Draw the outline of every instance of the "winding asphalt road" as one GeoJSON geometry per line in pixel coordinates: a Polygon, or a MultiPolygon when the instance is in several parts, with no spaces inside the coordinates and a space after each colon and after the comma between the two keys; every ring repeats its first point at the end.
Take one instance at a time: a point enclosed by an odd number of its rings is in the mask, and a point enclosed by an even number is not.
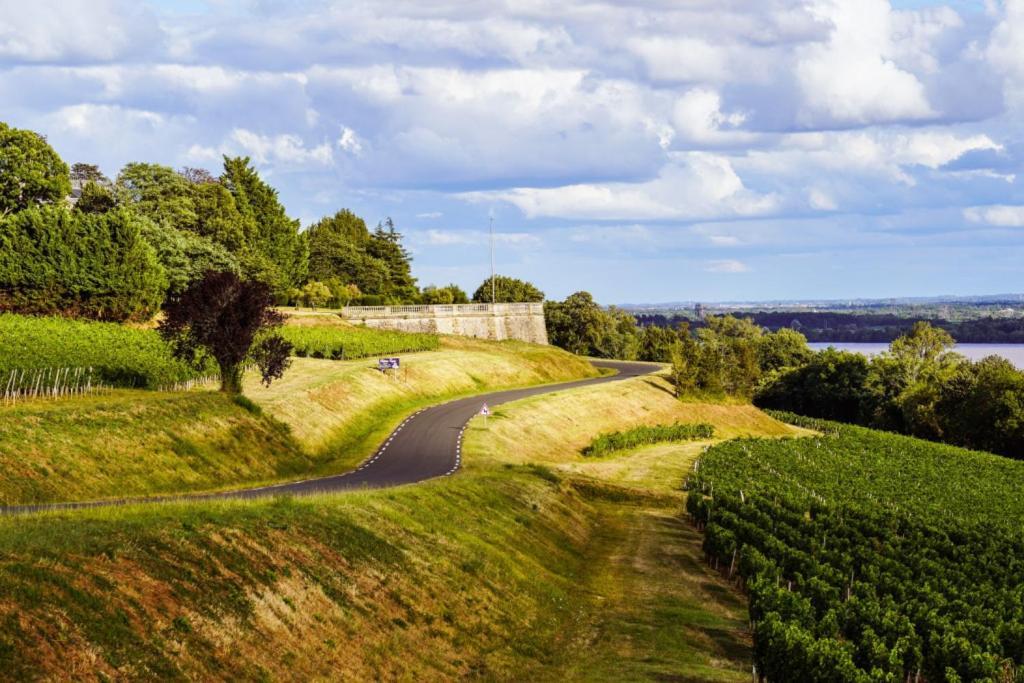
{"type": "Polygon", "coordinates": [[[618,374],[562,383],[489,393],[456,400],[420,410],[403,421],[389,436],[376,453],[355,469],[347,473],[267,486],[214,493],[150,498],[61,503],[0,507],[0,513],[25,513],[52,510],[68,510],[146,502],[188,501],[226,499],[249,499],[279,495],[305,495],[358,489],[379,488],[417,482],[454,473],[461,465],[462,437],[468,422],[477,414],[485,403],[490,407],[536,395],[616,381],[651,373],[658,368],[651,364],[614,361],[593,361],[595,366],[617,370],[618,374]]]}

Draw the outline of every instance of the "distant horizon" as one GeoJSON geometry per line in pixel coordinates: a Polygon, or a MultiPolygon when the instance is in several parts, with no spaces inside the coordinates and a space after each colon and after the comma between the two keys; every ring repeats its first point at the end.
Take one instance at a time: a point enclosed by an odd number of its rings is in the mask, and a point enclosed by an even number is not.
{"type": "Polygon", "coordinates": [[[1020,303],[1024,303],[1024,292],[1018,293],[972,294],[948,294],[913,296],[868,297],[807,298],[799,299],[777,298],[742,300],[679,300],[656,302],[629,302],[610,304],[625,308],[653,308],[692,307],[698,304],[705,306],[748,306],[825,305],[829,304],[860,305],[888,305],[905,303],[958,304],[1012,303],[1015,299],[1020,303]]]}

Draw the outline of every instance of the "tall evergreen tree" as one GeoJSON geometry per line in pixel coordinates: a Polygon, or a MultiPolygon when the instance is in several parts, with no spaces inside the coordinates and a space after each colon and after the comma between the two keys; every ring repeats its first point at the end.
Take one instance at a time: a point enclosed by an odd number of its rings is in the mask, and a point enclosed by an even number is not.
{"type": "Polygon", "coordinates": [[[276,191],[262,180],[248,157],[224,157],[224,170],[220,181],[232,195],[238,209],[251,233],[246,236],[249,253],[243,261],[249,267],[260,272],[260,277],[269,284],[274,292],[279,295],[291,288],[299,285],[306,279],[308,266],[308,248],[306,239],[299,233],[299,221],[288,217],[276,191]]]}
{"type": "Polygon", "coordinates": [[[32,131],[15,129],[0,121],[0,217],[29,208],[60,201],[70,194],[71,188],[68,166],[46,141],[44,137],[32,131]]]}

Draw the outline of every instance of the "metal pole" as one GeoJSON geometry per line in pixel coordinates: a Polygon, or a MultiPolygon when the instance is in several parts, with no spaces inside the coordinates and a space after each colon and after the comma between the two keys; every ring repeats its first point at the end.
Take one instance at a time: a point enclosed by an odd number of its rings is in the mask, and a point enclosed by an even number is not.
{"type": "Polygon", "coordinates": [[[493,220],[493,214],[490,217],[490,250],[491,266],[492,304],[496,304],[496,292],[495,269],[494,241],[493,220]]]}

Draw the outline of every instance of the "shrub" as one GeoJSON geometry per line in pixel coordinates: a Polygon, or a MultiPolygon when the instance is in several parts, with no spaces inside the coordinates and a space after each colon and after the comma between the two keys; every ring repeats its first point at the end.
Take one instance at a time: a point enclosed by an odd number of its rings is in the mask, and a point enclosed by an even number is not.
{"type": "Polygon", "coordinates": [[[600,435],[582,451],[585,456],[602,456],[616,451],[632,449],[641,446],[659,443],[711,439],[714,434],[714,426],[704,423],[676,423],[671,425],[641,426],[622,432],[616,432],[600,435]]]}

